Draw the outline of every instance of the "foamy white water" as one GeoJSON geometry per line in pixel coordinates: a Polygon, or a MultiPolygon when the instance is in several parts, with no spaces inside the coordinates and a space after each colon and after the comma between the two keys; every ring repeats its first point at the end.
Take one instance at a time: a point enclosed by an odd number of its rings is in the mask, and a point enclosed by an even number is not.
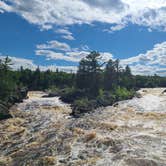
{"type": "Polygon", "coordinates": [[[153,111],[162,112],[166,112],[166,98],[163,94],[163,96],[156,96],[151,94],[147,94],[145,95],[141,98],[135,98],[125,103],[124,104],[124,105],[133,107],[134,108],[138,111],[149,112],[153,111]]]}
{"type": "Polygon", "coordinates": [[[94,165],[99,166],[166,166],[166,113],[165,109],[166,103],[166,95],[162,94],[163,88],[159,88],[157,89],[143,89],[139,92],[142,94],[142,98],[135,98],[131,100],[120,102],[117,107],[108,107],[99,109],[92,113],[88,114],[81,118],[74,119],[69,116],[71,112],[69,105],[63,103],[57,97],[51,98],[42,98],[42,96],[46,94],[42,92],[29,92],[29,99],[28,99],[12,108],[11,111],[14,117],[15,118],[1,121],[0,125],[0,165],[19,166],[27,165],[36,166],[44,165],[45,166],[53,165],[58,166],[90,166],[94,165]]]}

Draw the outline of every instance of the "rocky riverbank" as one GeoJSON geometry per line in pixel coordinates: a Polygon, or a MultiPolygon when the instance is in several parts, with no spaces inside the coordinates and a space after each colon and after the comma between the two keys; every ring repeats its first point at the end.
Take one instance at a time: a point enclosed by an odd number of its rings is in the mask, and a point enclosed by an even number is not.
{"type": "Polygon", "coordinates": [[[139,92],[142,97],[140,98],[134,98],[131,100],[120,102],[114,107],[101,108],[92,113],[76,119],[69,116],[71,112],[69,105],[62,103],[57,97],[47,98],[41,98],[45,94],[42,92],[29,92],[29,99],[24,100],[24,102],[13,106],[10,111],[14,118],[1,121],[0,126],[0,165],[19,166],[47,166],[51,165],[62,166],[90,166],[94,165],[99,166],[166,166],[166,95],[163,93],[164,89],[159,88],[157,89],[143,89],[139,92]]]}
{"type": "Polygon", "coordinates": [[[12,118],[12,115],[11,115],[9,110],[12,105],[16,104],[14,103],[19,103],[23,101],[23,99],[27,98],[27,94],[28,92],[27,88],[20,88],[12,92],[11,93],[6,99],[2,100],[0,100],[0,120],[5,119],[12,118]]]}

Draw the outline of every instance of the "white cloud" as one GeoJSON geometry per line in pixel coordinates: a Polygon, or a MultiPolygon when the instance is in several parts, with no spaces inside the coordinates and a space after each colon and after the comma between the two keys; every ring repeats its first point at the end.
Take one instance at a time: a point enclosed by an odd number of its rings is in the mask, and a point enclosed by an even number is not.
{"type": "Polygon", "coordinates": [[[0,13],[6,12],[4,11],[11,12],[12,11],[12,7],[6,4],[5,2],[1,1],[0,2],[0,13]]]}
{"type": "MultiPolygon", "coordinates": [[[[80,57],[78,56],[74,56],[70,54],[70,55],[68,54],[72,52],[65,53],[61,53],[49,50],[36,50],[36,55],[43,56],[44,56],[48,59],[46,60],[63,60],[73,62],[78,62],[80,61],[80,57]]],[[[84,56],[86,56],[85,54],[84,56]]]]}
{"type": "Polygon", "coordinates": [[[132,71],[136,74],[156,74],[162,75],[162,73],[166,73],[166,42],[163,42],[155,45],[154,46],[152,50],[148,50],[146,53],[137,55],[137,56],[126,59],[121,60],[121,64],[124,66],[126,65],[130,65],[132,69],[132,71]]]}
{"type": "MultiPolygon", "coordinates": [[[[126,26],[130,23],[148,27],[150,30],[154,29],[166,31],[166,1],[164,0],[103,0],[71,0],[73,1],[65,0],[7,0],[5,1],[0,1],[0,11],[14,12],[21,16],[25,19],[31,23],[38,25],[43,29],[50,29],[55,25],[66,26],[76,24],[90,24],[96,21],[104,23],[112,24],[116,25],[110,29],[114,30],[119,30],[124,27],[122,25],[126,26]]],[[[65,36],[62,36],[67,38],[72,39],[71,35],[65,36]]]]}
{"type": "Polygon", "coordinates": [[[65,51],[71,51],[71,49],[69,45],[65,43],[54,40],[50,41],[48,41],[47,44],[41,44],[37,45],[37,49],[51,49],[65,51]]]}
{"type": "Polygon", "coordinates": [[[69,40],[75,40],[73,36],[71,35],[62,35],[62,38],[69,40]]]}
{"type": "MultiPolygon", "coordinates": [[[[131,67],[133,74],[150,75],[158,74],[158,75],[162,76],[166,76],[166,42],[162,42],[162,43],[157,44],[150,50],[146,52],[130,58],[124,59],[120,59],[121,65],[124,66],[128,65],[131,67]]],[[[77,50],[64,52],[62,53],[56,52],[51,50],[39,49],[40,50],[36,50],[36,55],[43,56],[45,56],[48,60],[52,59],[53,60],[66,60],[64,61],[74,62],[78,64],[79,61],[87,55],[89,54],[89,51],[77,50]]],[[[15,69],[19,69],[22,65],[24,68],[28,68],[34,70],[35,70],[37,66],[32,60],[20,58],[13,57],[9,57],[11,58],[13,63],[12,67],[15,69]]],[[[73,66],[61,66],[52,65],[48,66],[40,66],[41,70],[45,70],[50,69],[54,71],[58,68],[61,70],[65,71],[70,72],[71,70],[75,72],[77,69],[77,65],[73,66]]],[[[109,60],[110,59],[115,59],[111,53],[107,52],[101,52],[101,62],[104,62],[109,60]]],[[[1,58],[5,57],[0,54],[0,58],[1,58]]]]}
{"type": "MultiPolygon", "coordinates": [[[[11,56],[7,56],[13,61],[12,62],[11,68],[14,70],[19,70],[21,66],[25,69],[29,69],[34,71],[39,66],[41,71],[45,71],[49,69],[52,71],[56,71],[58,69],[59,71],[70,72],[76,72],[77,70],[77,66],[64,66],[50,65],[46,66],[40,65],[35,64],[33,61],[33,60],[22,58],[15,57],[11,56]]],[[[6,56],[0,55],[0,59],[4,59],[6,56]]]]}
{"type": "MultiPolygon", "coordinates": [[[[62,60],[72,62],[78,62],[82,59],[86,57],[90,52],[86,51],[69,52],[61,53],[50,50],[36,50],[36,55],[41,56],[45,56],[46,58],[46,60],[62,60]]],[[[106,62],[111,59],[113,59],[113,57],[111,53],[106,52],[102,52],[100,53],[101,55],[100,62],[106,62]]]]}
{"type": "MultiPolygon", "coordinates": [[[[68,44],[53,40],[54,41],[50,41],[46,43],[48,44],[43,44],[37,45],[37,50],[35,51],[36,55],[41,56],[45,56],[46,58],[46,60],[63,60],[71,62],[78,62],[83,58],[84,58],[89,54],[90,50],[88,46],[87,45],[83,45],[79,48],[71,48],[68,44]]],[[[112,54],[107,52],[101,52],[101,57],[100,61],[103,62],[109,61],[108,60],[113,58],[112,54]]]]}
{"type": "MultiPolygon", "coordinates": [[[[54,40],[53,41],[49,41],[45,44],[40,44],[36,46],[37,50],[35,52],[36,55],[41,56],[45,56],[46,58],[46,60],[63,60],[73,62],[78,62],[87,55],[89,54],[89,47],[85,45],[81,46],[81,48],[71,48],[68,44],[63,42],[64,43],[54,40]]],[[[66,31],[65,31],[66,33],[68,32],[66,31]]]]}
{"type": "Polygon", "coordinates": [[[61,34],[62,34],[62,38],[69,40],[75,40],[75,38],[74,38],[72,33],[67,29],[59,29],[54,32],[61,34]]]}
{"type": "MultiPolygon", "coordinates": [[[[34,70],[38,67],[33,63],[33,61],[29,59],[19,58],[11,56],[8,57],[12,60],[12,64],[11,67],[15,70],[20,69],[21,66],[25,67],[23,68],[28,68],[32,70],[34,70]]],[[[4,59],[6,56],[1,55],[0,58],[0,59],[4,59]]]]}
{"type": "Polygon", "coordinates": [[[124,3],[120,0],[82,0],[93,7],[95,7],[103,9],[114,10],[118,12],[121,10],[123,11],[126,6],[125,3],[124,3]]]}
{"type": "Polygon", "coordinates": [[[122,60],[123,64],[129,64],[131,65],[135,63],[143,63],[147,65],[166,65],[166,42],[164,42],[154,45],[153,49],[152,50],[148,50],[146,53],[137,55],[137,56],[122,60]]]}
{"type": "Polygon", "coordinates": [[[125,27],[127,26],[124,24],[118,24],[114,26],[112,26],[108,29],[104,29],[103,31],[105,32],[112,33],[115,31],[119,31],[125,27]]]}

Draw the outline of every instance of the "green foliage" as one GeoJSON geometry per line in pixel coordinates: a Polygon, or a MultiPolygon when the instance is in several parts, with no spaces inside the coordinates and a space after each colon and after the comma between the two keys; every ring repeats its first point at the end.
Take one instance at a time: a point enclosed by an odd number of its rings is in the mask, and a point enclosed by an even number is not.
{"type": "Polygon", "coordinates": [[[27,90],[46,90],[50,93],[49,97],[56,96],[60,96],[63,101],[71,104],[73,108],[73,115],[77,115],[87,112],[91,111],[98,107],[111,105],[118,101],[129,99],[135,95],[135,91],[140,88],[151,87],[166,87],[166,78],[157,76],[158,75],[152,76],[133,76],[130,68],[128,65],[124,68],[121,67],[119,60],[110,60],[104,63],[101,63],[101,57],[99,53],[95,51],[93,51],[86,57],[80,61],[77,73],[75,74],[71,73],[59,72],[58,70],[55,72],[49,70],[45,71],[41,71],[39,67],[34,71],[22,67],[17,71],[12,71],[11,68],[12,63],[10,58],[0,59],[0,100],[6,103],[8,107],[12,104],[16,102],[20,102],[26,95],[27,90]]]}
{"type": "Polygon", "coordinates": [[[132,97],[133,97],[134,93],[135,94],[133,90],[130,90],[130,91],[125,88],[121,87],[117,87],[115,91],[115,94],[114,95],[116,96],[116,100],[119,101],[128,99],[132,97]]]}
{"type": "Polygon", "coordinates": [[[101,79],[100,74],[101,76],[101,66],[99,62],[100,58],[100,54],[97,52],[93,51],[85,58],[80,61],[79,67],[76,78],[76,82],[77,88],[81,89],[85,89],[87,92],[88,93],[92,95],[98,95],[98,92],[100,87],[101,79]]]}
{"type": "Polygon", "coordinates": [[[100,90],[100,92],[98,96],[97,95],[97,100],[98,106],[105,106],[112,105],[116,100],[115,95],[110,91],[100,90]]]}
{"type": "Polygon", "coordinates": [[[0,119],[5,119],[11,117],[11,116],[8,111],[8,109],[12,104],[16,102],[20,102],[26,95],[26,91],[24,95],[22,89],[20,86],[18,86],[17,82],[18,78],[15,72],[11,71],[11,70],[10,66],[12,65],[11,61],[7,56],[5,59],[1,59],[0,62],[0,119]]]}
{"type": "Polygon", "coordinates": [[[75,100],[73,104],[72,105],[73,110],[72,115],[76,117],[78,117],[82,114],[93,111],[96,107],[97,109],[97,101],[95,100],[89,100],[89,99],[85,97],[86,98],[83,98],[75,100]]]}
{"type": "Polygon", "coordinates": [[[60,90],[59,94],[61,97],[61,98],[64,102],[73,103],[74,101],[83,97],[86,96],[85,91],[80,89],[77,89],[74,87],[70,88],[65,88],[61,90],[60,90]]]}

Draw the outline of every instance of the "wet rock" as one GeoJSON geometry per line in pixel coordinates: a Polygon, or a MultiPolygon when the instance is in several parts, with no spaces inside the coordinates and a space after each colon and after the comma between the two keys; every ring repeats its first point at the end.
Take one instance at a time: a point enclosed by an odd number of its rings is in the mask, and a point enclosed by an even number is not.
{"type": "Polygon", "coordinates": [[[117,102],[113,104],[113,107],[118,107],[119,105],[119,103],[117,102]]]}
{"type": "Polygon", "coordinates": [[[120,141],[109,138],[105,138],[101,140],[98,140],[97,147],[101,149],[106,150],[109,148],[109,152],[112,153],[116,153],[120,151],[121,149],[122,151],[122,146],[120,141]]]}
{"type": "Polygon", "coordinates": [[[50,93],[46,95],[43,95],[42,98],[46,98],[57,97],[58,95],[58,93],[54,92],[55,93],[50,93]]]}
{"type": "Polygon", "coordinates": [[[12,166],[12,159],[9,157],[2,156],[4,157],[0,157],[0,166],[12,166]]]}
{"type": "Polygon", "coordinates": [[[88,132],[85,136],[84,141],[87,142],[88,142],[96,138],[96,132],[92,131],[93,132],[88,132]]]}
{"type": "Polygon", "coordinates": [[[166,89],[161,93],[164,94],[166,93],[166,89]]]}
{"type": "Polygon", "coordinates": [[[40,159],[38,164],[42,166],[49,166],[57,164],[56,163],[56,158],[53,156],[47,156],[43,157],[40,159]]]}
{"type": "MultiPolygon", "coordinates": [[[[133,159],[129,158],[131,159],[126,159],[125,161],[128,166],[161,166],[161,165],[152,160],[146,159],[132,158],[133,159]]],[[[162,165],[165,166],[165,165],[166,164],[162,165]]]]}
{"type": "Polygon", "coordinates": [[[0,102],[0,120],[5,119],[12,118],[11,113],[10,115],[9,109],[6,104],[1,101],[0,102]]]}
{"type": "Polygon", "coordinates": [[[142,97],[142,94],[140,92],[136,92],[135,97],[140,98],[142,97]]]}

